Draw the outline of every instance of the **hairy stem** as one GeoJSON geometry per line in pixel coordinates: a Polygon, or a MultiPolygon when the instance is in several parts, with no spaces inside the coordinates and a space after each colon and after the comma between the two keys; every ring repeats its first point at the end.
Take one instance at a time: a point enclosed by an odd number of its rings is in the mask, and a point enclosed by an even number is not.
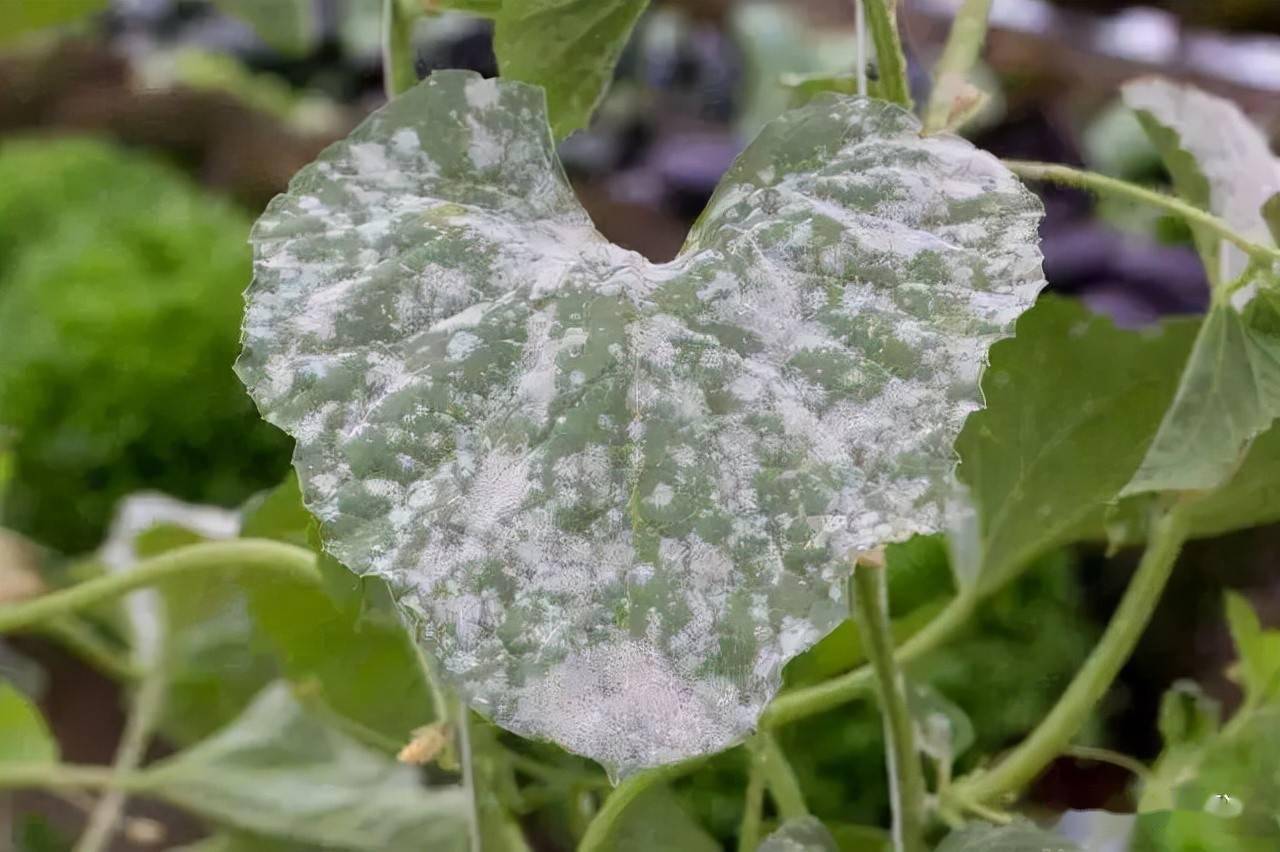
{"type": "Polygon", "coordinates": [[[992,769],[977,773],[956,783],[953,788],[954,799],[961,804],[990,802],[1020,789],[1033,780],[1046,766],[1066,749],[1131,654],[1153,613],[1188,533],[1184,501],[1173,507],[1156,522],[1139,566],[1101,639],[1055,706],[1030,735],[992,769]]]}
{"type": "Polygon", "coordinates": [[[800,818],[809,814],[798,780],[785,754],[776,740],[769,731],[761,731],[756,737],[754,750],[761,767],[768,789],[781,817],[785,820],[800,818]]]}
{"type": "Polygon", "coordinates": [[[382,44],[384,83],[386,94],[389,100],[413,87],[418,82],[412,36],[414,21],[400,0],[383,0],[383,39],[382,44]]]}
{"type": "Polygon", "coordinates": [[[897,26],[894,0],[862,0],[869,29],[875,48],[879,79],[879,91],[884,98],[908,109],[913,107],[907,71],[907,65],[897,26]]]}
{"type": "Polygon", "coordinates": [[[894,656],[884,566],[859,559],[854,571],[854,606],[857,624],[876,679],[876,690],[884,723],[893,820],[894,847],[897,852],[923,852],[926,821],[926,791],[921,759],[916,746],[914,726],[907,705],[905,680],[894,656]]]}
{"type": "Polygon", "coordinates": [[[1018,176],[1028,180],[1043,181],[1093,192],[1102,195],[1111,195],[1162,209],[1183,219],[1190,224],[1203,228],[1234,244],[1256,261],[1268,264],[1280,261],[1280,250],[1256,243],[1236,231],[1223,219],[1172,196],[1100,174],[1048,163],[1006,160],[1005,165],[1018,176]]]}
{"type": "Polygon", "coordinates": [[[987,32],[987,26],[992,0],[965,0],[953,22],[945,48],[936,68],[934,86],[925,115],[924,130],[925,134],[936,133],[947,128],[951,121],[956,98],[961,94],[969,72],[980,54],[987,32]]]}
{"type": "Polygon", "coordinates": [[[142,561],[128,571],[112,573],[21,603],[0,607],[0,634],[26,628],[120,596],[130,591],[152,585],[177,575],[217,570],[274,572],[298,580],[315,583],[321,582],[313,553],[304,548],[264,539],[244,539],[240,540],[199,543],[169,551],[142,561]]]}
{"type": "MultiPolygon", "coordinates": [[[[867,694],[874,688],[874,673],[870,665],[864,665],[845,674],[827,681],[780,695],[767,708],[760,722],[762,729],[776,728],[834,708],[867,694]]],[[[950,601],[932,621],[898,648],[895,653],[897,664],[905,664],[939,647],[963,627],[974,610],[977,600],[973,593],[963,592],[950,601]]]]}
{"type": "MultiPolygon", "coordinates": [[[[139,685],[116,752],[112,770],[114,776],[126,776],[134,772],[142,762],[146,748],[163,707],[168,686],[168,671],[162,662],[146,674],[139,685]]],[[[123,813],[128,791],[118,786],[113,786],[100,798],[91,812],[85,829],[75,846],[73,852],[101,852],[109,847],[123,813]]]]}

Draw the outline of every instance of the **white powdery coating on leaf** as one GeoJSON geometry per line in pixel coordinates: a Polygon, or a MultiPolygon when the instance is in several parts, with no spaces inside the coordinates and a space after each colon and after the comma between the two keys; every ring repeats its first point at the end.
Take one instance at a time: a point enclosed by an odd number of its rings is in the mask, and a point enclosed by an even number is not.
{"type": "Polygon", "coordinates": [[[295,460],[309,507],[322,519],[328,548],[353,569],[387,577],[451,679],[473,706],[516,733],[553,740],[623,773],[724,748],[747,735],[779,685],[783,666],[846,617],[842,591],[851,553],[941,527],[952,481],[952,441],[979,399],[977,378],[988,349],[1043,286],[1035,240],[1040,205],[998,162],[955,137],[920,138],[917,121],[896,106],[829,96],[768,126],[733,168],[677,260],[656,266],[598,236],[558,167],[538,90],[449,71],[397,99],[301,174],[255,228],[256,278],[250,294],[240,372],[265,415],[298,439],[295,460]]]}

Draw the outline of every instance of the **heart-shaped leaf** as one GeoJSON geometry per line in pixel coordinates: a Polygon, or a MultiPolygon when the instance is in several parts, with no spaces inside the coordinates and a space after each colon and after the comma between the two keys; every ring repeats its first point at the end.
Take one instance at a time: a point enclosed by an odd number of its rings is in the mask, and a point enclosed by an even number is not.
{"type": "Polygon", "coordinates": [[[522,735],[548,738],[622,773],[727,747],[747,734],[779,684],[782,665],[846,617],[843,589],[851,553],[942,528],[954,463],[952,441],[980,400],[976,381],[986,353],[1043,286],[1035,235],[1041,205],[998,161],[955,136],[921,138],[915,117],[881,101],[826,95],[770,124],[733,166],[676,260],[658,265],[603,240],[577,202],[557,162],[540,89],[444,71],[397,99],[303,171],[255,228],[256,265],[238,370],[266,417],[297,438],[295,465],[330,552],[354,570],[386,577],[469,703],[522,735]]]}

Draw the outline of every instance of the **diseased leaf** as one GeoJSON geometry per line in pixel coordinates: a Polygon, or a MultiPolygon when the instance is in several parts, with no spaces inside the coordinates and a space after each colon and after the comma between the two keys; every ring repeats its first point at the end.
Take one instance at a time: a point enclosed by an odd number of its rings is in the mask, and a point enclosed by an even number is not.
{"type": "Polygon", "coordinates": [[[758,848],[758,852],[839,852],[839,848],[834,837],[822,822],[815,817],[809,816],[788,821],[766,837],[758,848]]]}
{"type": "Polygon", "coordinates": [[[549,738],[623,773],[723,748],[744,737],[779,684],[781,666],[845,618],[844,583],[851,553],[942,528],[950,490],[954,436],[979,402],[977,376],[989,344],[1003,335],[1043,284],[1035,240],[1040,204],[995,159],[953,136],[921,138],[915,117],[883,102],[827,95],[769,125],[732,168],[676,260],[658,265],[602,240],[575,199],[555,159],[540,91],[524,85],[447,71],[404,94],[300,174],[254,229],[258,272],[250,292],[240,373],[267,418],[298,438],[295,464],[330,551],[348,567],[387,578],[471,706],[518,734],[549,738]]]}
{"type": "Polygon", "coordinates": [[[495,19],[494,48],[502,77],[541,86],[547,91],[547,115],[556,138],[562,138],[587,125],[613,78],[614,70],[634,26],[648,5],[648,0],[503,0],[495,19]]]}
{"type": "Polygon", "coordinates": [[[255,833],[354,850],[466,850],[466,800],[460,787],[424,789],[415,770],[368,749],[305,712],[282,683],[269,686],[233,724],[208,739],[144,772],[140,785],[146,793],[222,823],[255,833]]]}
{"type": "Polygon", "coordinates": [[[973,823],[960,830],[951,833],[937,848],[936,852],[1085,852],[1079,846],[1060,836],[1039,828],[1027,821],[1023,820],[1007,825],[999,826],[983,823],[973,823]]]}
{"type": "Polygon", "coordinates": [[[1280,295],[1268,289],[1258,289],[1241,309],[1236,306],[1237,299],[1213,304],[1201,328],[1186,365],[1177,392],[1137,472],[1123,490],[1122,495],[1169,491],[1212,491],[1233,477],[1254,438],[1269,428],[1280,413],[1280,295]]]}
{"type": "MultiPolygon", "coordinates": [[[[1122,92],[1125,103],[1136,111],[1172,176],[1178,194],[1190,202],[1221,217],[1237,231],[1256,242],[1268,243],[1271,234],[1262,214],[1263,205],[1280,190],[1280,161],[1272,154],[1266,138],[1233,103],[1188,86],[1183,86],[1158,78],[1143,78],[1124,85],[1122,92]]],[[[1222,286],[1243,275],[1250,260],[1242,250],[1203,230],[1196,230],[1196,242],[1211,280],[1222,286]]]]}
{"type": "Polygon", "coordinates": [[[1063,544],[1099,537],[1107,508],[1134,473],[1176,387],[1179,369],[1195,335],[1196,323],[1175,320],[1144,331],[1119,330],[1108,318],[1092,314],[1077,302],[1047,295],[1018,321],[1016,337],[994,345],[982,385],[987,407],[970,418],[955,445],[961,460],[957,475],[968,487],[979,516],[981,582],[995,586],[1038,555],[1063,544]]]}
{"type": "Polygon", "coordinates": [[[0,764],[9,763],[33,764],[52,763],[58,761],[58,747],[38,709],[33,702],[10,683],[0,680],[0,764]]]}

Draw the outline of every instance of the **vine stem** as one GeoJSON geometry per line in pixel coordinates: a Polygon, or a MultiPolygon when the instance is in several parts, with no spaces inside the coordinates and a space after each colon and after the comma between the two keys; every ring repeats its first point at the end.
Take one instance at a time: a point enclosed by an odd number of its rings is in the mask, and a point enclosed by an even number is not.
{"type": "MultiPolygon", "coordinates": [[[[773,729],[840,706],[870,692],[874,687],[875,673],[870,665],[863,665],[836,678],[780,695],[772,701],[761,718],[761,729],[773,729]]],[[[966,624],[978,601],[977,595],[970,591],[963,591],[945,606],[927,625],[896,649],[893,656],[898,665],[906,664],[939,647],[953,636],[966,624]]]]}
{"type": "Polygon", "coordinates": [[[305,548],[263,539],[243,539],[237,540],[199,543],[172,550],[142,561],[128,571],[112,573],[24,602],[0,607],[0,635],[47,621],[183,574],[217,570],[270,572],[311,583],[319,583],[321,579],[316,567],[314,554],[305,548]]]}
{"type": "Polygon", "coordinates": [[[857,90],[859,96],[866,97],[868,93],[867,45],[866,20],[864,0],[854,0],[856,36],[855,52],[857,90]]]}
{"type": "Polygon", "coordinates": [[[908,77],[906,61],[897,27],[895,11],[896,0],[861,0],[869,29],[875,48],[877,65],[879,73],[879,92],[884,98],[910,110],[913,106],[908,77]]]}
{"type": "Polygon", "coordinates": [[[960,805],[996,800],[1027,785],[1053,760],[1064,751],[1108,689],[1131,654],[1150,620],[1188,533],[1185,501],[1179,501],[1156,521],[1138,568],[1102,637],[1057,703],[1029,736],[992,769],[979,772],[957,782],[952,789],[952,797],[960,805]]]}
{"type": "MultiPolygon", "coordinates": [[[[163,708],[169,680],[166,666],[161,663],[152,668],[143,678],[139,685],[116,752],[112,770],[114,776],[127,775],[137,769],[142,761],[153,730],[163,708]]],[[[114,835],[126,802],[127,790],[114,785],[98,801],[91,812],[85,829],[72,852],[100,852],[108,847],[114,835]]]]}
{"type": "Polygon", "coordinates": [[[752,750],[750,757],[750,765],[746,790],[744,796],[744,810],[739,830],[737,848],[738,852],[754,852],[759,844],[761,832],[763,803],[765,784],[762,756],[752,750]]]}
{"type": "Polygon", "coordinates": [[[967,79],[968,74],[978,57],[986,37],[988,21],[992,0],[965,0],[954,19],[945,47],[936,67],[934,87],[925,113],[924,134],[937,133],[947,127],[955,101],[967,79]]]}
{"type": "Polygon", "coordinates": [[[143,792],[145,788],[140,775],[133,773],[118,773],[112,767],[71,765],[54,763],[26,764],[0,764],[0,789],[36,788],[56,791],[75,790],[124,790],[128,792],[143,792]]]}
{"type": "Polygon", "coordinates": [[[1163,209],[1234,244],[1253,259],[1268,264],[1280,262],[1280,250],[1255,243],[1232,228],[1228,222],[1210,213],[1172,196],[1100,174],[1049,163],[1005,159],[1004,164],[1017,175],[1027,180],[1042,181],[1122,198],[1163,209]]]}
{"type": "Polygon", "coordinates": [[[762,731],[755,736],[755,749],[767,787],[781,817],[785,820],[797,819],[808,815],[809,811],[805,803],[802,791],[793,769],[785,754],[776,740],[770,732],[762,731]]]}
{"type": "Polygon", "coordinates": [[[893,810],[893,839],[896,852],[921,852],[925,849],[926,793],[922,764],[915,740],[914,723],[908,711],[905,680],[894,656],[888,604],[886,573],[882,560],[877,565],[866,559],[858,559],[854,571],[854,605],[856,621],[876,679],[876,690],[884,723],[891,799],[893,810]]]}

